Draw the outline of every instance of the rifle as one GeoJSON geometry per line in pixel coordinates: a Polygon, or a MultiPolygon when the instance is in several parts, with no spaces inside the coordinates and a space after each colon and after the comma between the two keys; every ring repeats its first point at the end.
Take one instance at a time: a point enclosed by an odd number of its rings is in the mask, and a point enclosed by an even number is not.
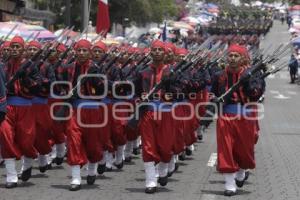
{"type": "MultiPolygon", "coordinates": [[[[126,74],[124,79],[125,79],[132,74],[132,72],[136,70],[138,66],[142,65],[142,64],[148,57],[149,59],[150,53],[148,53],[148,54],[144,56],[131,68],[130,69],[128,73],[126,74]]],[[[145,63],[143,65],[147,65],[145,63]]],[[[141,71],[143,69],[142,67],[141,71]]]]}
{"type": "Polygon", "coordinates": [[[32,32],[25,41],[26,44],[30,39],[31,39],[34,34],[34,32],[32,32]]]}
{"type": "MultiPolygon", "coordinates": [[[[76,98],[77,98],[78,94],[76,91],[78,91],[78,88],[87,81],[87,78],[85,78],[80,81],[77,82],[76,86],[75,86],[70,90],[69,95],[70,93],[70,99],[69,97],[66,101],[70,103],[71,102],[76,98]]],[[[68,107],[64,106],[62,106],[55,114],[56,117],[60,119],[64,117],[68,109],[68,107]]],[[[99,69],[102,67],[98,65],[102,63],[106,60],[106,59],[109,54],[110,53],[106,53],[101,59],[98,63],[93,63],[93,66],[99,69]]],[[[104,71],[104,72],[113,65],[118,58],[119,55],[118,55],[115,57],[105,66],[104,71]]],[[[112,51],[113,51],[113,49],[109,50],[112,51]]]]}
{"type": "Polygon", "coordinates": [[[110,69],[113,64],[118,60],[122,53],[119,53],[109,61],[108,64],[107,63],[104,67],[104,74],[107,74],[109,69],[110,69]]]}
{"type": "Polygon", "coordinates": [[[38,31],[38,32],[34,37],[33,39],[34,41],[37,40],[38,36],[40,35],[40,31],[38,31]]]}
{"type": "MultiPolygon", "coordinates": [[[[69,46],[66,51],[65,50],[61,56],[60,56],[58,60],[52,67],[54,70],[58,68],[61,65],[65,58],[67,58],[68,54],[73,48],[76,43],[77,39],[81,38],[84,33],[83,33],[76,35],[75,38],[71,39],[72,41],[72,42],[69,46]]],[[[67,40],[66,39],[65,44],[69,41],[67,40]]],[[[66,63],[70,64],[71,63],[67,63],[70,62],[70,60],[66,63]]],[[[69,34],[65,35],[68,36],[68,35],[69,34]]],[[[75,57],[74,58],[75,60],[75,57]]]]}
{"type": "MultiPolygon", "coordinates": [[[[39,61],[36,65],[39,70],[40,68],[43,64],[46,61],[53,51],[55,51],[58,45],[62,42],[63,38],[62,36],[59,40],[59,36],[56,41],[51,46],[45,54],[39,61]]],[[[68,35],[70,32],[74,27],[73,27],[67,31],[66,35],[68,35]]]]}
{"type": "MultiPolygon", "coordinates": [[[[165,83],[167,81],[171,79],[176,79],[176,77],[180,75],[185,71],[190,68],[194,68],[192,67],[197,64],[202,58],[202,56],[196,57],[198,58],[193,59],[187,63],[185,59],[181,60],[183,61],[179,63],[174,67],[175,68],[170,70],[170,79],[165,80],[163,79],[152,88],[148,93],[148,94],[143,97],[142,101],[149,101],[149,100],[153,94],[157,92],[165,83]]],[[[220,42],[219,44],[215,46],[215,50],[219,46],[220,42]]],[[[199,49],[202,50],[202,48],[200,48],[196,51],[199,52],[199,49]]],[[[201,47],[205,47],[205,45],[201,45],[201,47]]],[[[196,53],[195,55],[197,55],[196,53]]]]}
{"type": "MultiPolygon", "coordinates": [[[[196,62],[200,58],[196,58],[184,66],[182,65],[179,67],[171,69],[170,72],[169,77],[166,79],[162,78],[162,80],[156,84],[154,86],[147,94],[141,97],[141,101],[142,103],[145,102],[150,101],[150,100],[155,92],[156,93],[159,89],[161,89],[163,85],[169,81],[169,80],[174,79],[180,75],[182,75],[184,71],[186,71],[190,66],[196,62]]],[[[139,119],[133,118],[132,119],[128,121],[128,126],[134,128],[137,126],[138,120],[139,119]]],[[[137,116],[141,116],[146,110],[145,106],[139,109],[139,115],[137,116]]]]}
{"type": "MultiPolygon", "coordinates": [[[[79,87],[87,81],[87,78],[85,78],[80,81],[77,81],[77,84],[70,90],[69,95],[70,93],[70,98],[69,98],[65,101],[70,103],[79,96],[77,92],[79,87]]],[[[63,106],[56,112],[55,111],[55,116],[61,121],[65,120],[66,119],[61,119],[65,117],[69,107],[63,106]]],[[[117,59],[117,57],[116,57],[112,59],[108,65],[109,66],[111,66],[117,59]]],[[[94,64],[94,66],[99,67],[97,64],[94,64]]],[[[105,55],[102,57],[106,57],[105,55]]]]}
{"type": "MultiPolygon", "coordinates": [[[[226,99],[230,98],[231,95],[237,90],[247,81],[258,72],[262,70],[265,70],[265,68],[268,64],[272,64],[280,60],[276,57],[283,54],[287,49],[286,47],[281,50],[275,49],[274,53],[270,56],[269,54],[266,59],[258,61],[249,71],[249,72],[245,74],[234,84],[224,93],[220,96],[214,99],[213,102],[217,104],[224,103],[226,102],[226,99]]],[[[204,116],[204,118],[211,118],[209,119],[201,120],[200,122],[200,126],[208,126],[213,120],[211,117],[216,113],[215,106],[210,105],[206,105],[206,112],[204,116]]],[[[268,76],[273,73],[275,73],[281,70],[281,68],[277,68],[276,70],[266,72],[261,76],[259,77],[264,78],[268,76]]]]}
{"type": "Polygon", "coordinates": [[[99,39],[99,40],[102,40],[104,34],[105,33],[105,31],[101,31],[97,36],[95,36],[96,37],[91,40],[92,45],[95,42],[99,39]],[[100,39],[99,38],[100,38],[100,39]]]}
{"type": "Polygon", "coordinates": [[[267,71],[266,71],[258,77],[261,79],[264,79],[268,77],[270,75],[275,74],[288,66],[289,65],[287,65],[284,63],[280,64],[279,63],[279,67],[277,67],[271,70],[267,71]]]}
{"type": "Polygon", "coordinates": [[[1,38],[0,43],[0,47],[4,42],[5,41],[6,41],[13,32],[18,26],[18,24],[15,24],[14,26],[7,34],[4,38],[1,38]]]}
{"type": "Polygon", "coordinates": [[[46,48],[48,46],[46,45],[36,53],[33,57],[29,59],[24,63],[23,63],[14,75],[6,84],[7,87],[13,85],[15,81],[19,79],[22,74],[32,65],[37,61],[39,57],[46,48]]]}
{"type": "MultiPolygon", "coordinates": [[[[36,53],[33,57],[29,59],[24,63],[23,63],[14,75],[6,84],[6,86],[10,86],[10,85],[14,84],[15,81],[20,78],[20,77],[30,66],[34,65],[34,64],[38,59],[43,52],[47,49],[49,44],[44,45],[37,53],[36,51],[36,53]]],[[[51,46],[50,49],[52,48],[51,46]]]]}

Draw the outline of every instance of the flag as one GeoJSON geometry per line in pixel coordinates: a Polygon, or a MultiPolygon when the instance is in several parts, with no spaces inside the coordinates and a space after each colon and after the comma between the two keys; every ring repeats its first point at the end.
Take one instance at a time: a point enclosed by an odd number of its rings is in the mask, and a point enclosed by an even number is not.
{"type": "Polygon", "coordinates": [[[110,27],[110,19],[109,15],[108,0],[98,0],[98,6],[97,17],[96,32],[98,33],[103,32],[107,33],[110,27]]]}
{"type": "Polygon", "coordinates": [[[164,43],[167,39],[167,24],[165,20],[163,31],[162,34],[162,39],[164,43]]]}

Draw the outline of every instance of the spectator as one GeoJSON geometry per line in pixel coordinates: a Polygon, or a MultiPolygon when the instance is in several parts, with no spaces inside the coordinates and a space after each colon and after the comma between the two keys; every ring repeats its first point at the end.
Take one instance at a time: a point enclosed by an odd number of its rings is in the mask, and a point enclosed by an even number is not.
{"type": "Polygon", "coordinates": [[[291,84],[295,83],[296,78],[298,69],[298,62],[294,54],[293,53],[289,62],[289,69],[291,82],[290,82],[291,84]]]}

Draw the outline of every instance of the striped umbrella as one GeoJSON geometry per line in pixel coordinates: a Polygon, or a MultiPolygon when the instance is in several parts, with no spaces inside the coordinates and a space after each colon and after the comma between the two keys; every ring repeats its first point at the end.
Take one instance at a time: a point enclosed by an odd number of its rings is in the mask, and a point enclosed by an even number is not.
{"type": "Polygon", "coordinates": [[[30,36],[32,40],[37,34],[37,40],[42,41],[50,41],[55,39],[56,37],[53,33],[41,26],[34,25],[30,25],[19,22],[0,22],[0,39],[3,35],[5,37],[16,24],[18,24],[18,26],[13,32],[8,39],[9,40],[16,35],[18,35],[24,38],[24,40],[28,40],[30,36]]]}

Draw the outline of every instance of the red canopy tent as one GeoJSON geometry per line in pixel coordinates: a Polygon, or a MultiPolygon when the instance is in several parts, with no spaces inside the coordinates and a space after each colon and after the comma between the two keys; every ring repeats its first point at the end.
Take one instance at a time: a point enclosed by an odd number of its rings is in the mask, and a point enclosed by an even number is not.
{"type": "Polygon", "coordinates": [[[300,10],[300,5],[295,5],[291,7],[290,6],[289,10],[300,10]]]}

